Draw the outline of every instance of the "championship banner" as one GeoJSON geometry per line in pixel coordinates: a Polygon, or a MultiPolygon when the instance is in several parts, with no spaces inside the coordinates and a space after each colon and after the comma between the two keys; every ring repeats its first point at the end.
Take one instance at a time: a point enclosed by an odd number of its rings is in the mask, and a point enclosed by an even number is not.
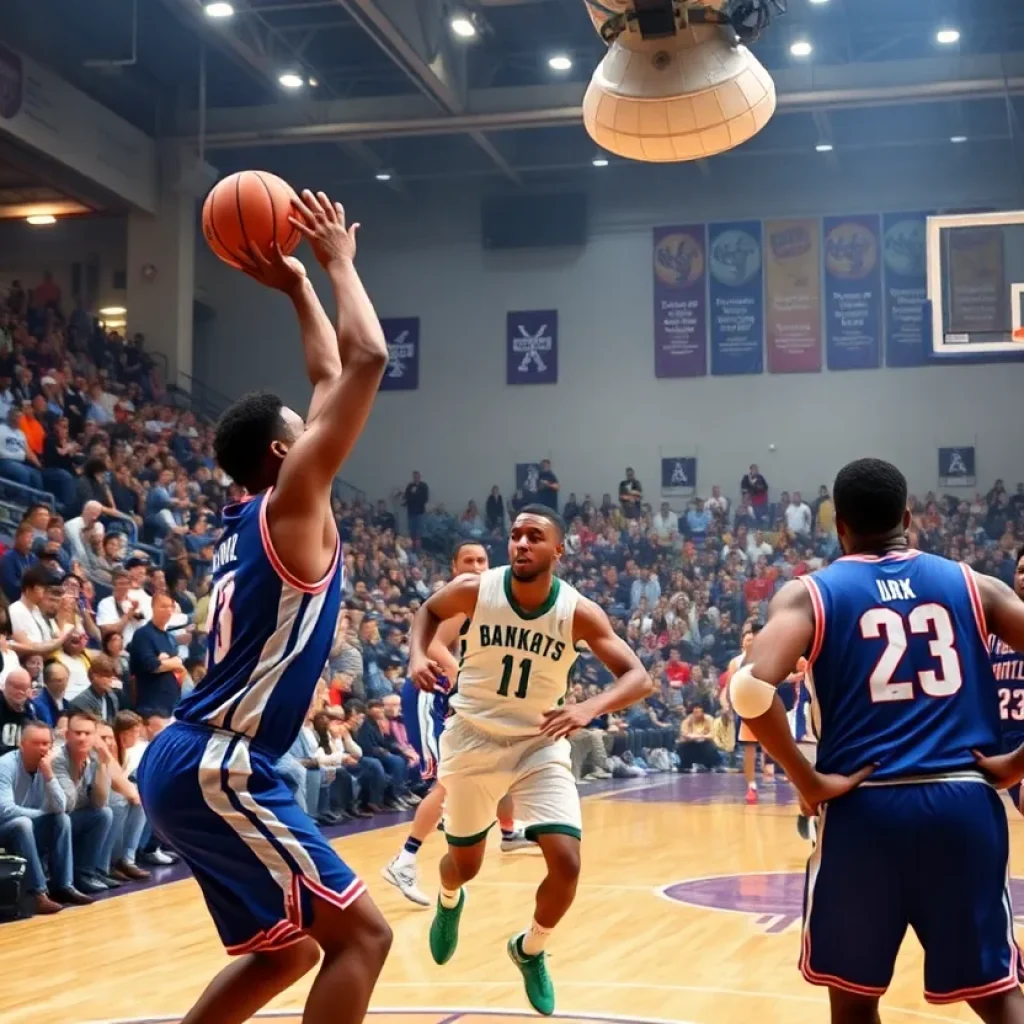
{"type": "Polygon", "coordinates": [[[506,348],[507,352],[507,385],[556,383],[558,378],[558,314],[556,310],[507,312],[506,348]]]}
{"type": "Polygon", "coordinates": [[[879,368],[881,356],[881,289],[880,224],[878,215],[858,216],[825,218],[823,224],[826,303],[826,338],[828,366],[830,370],[879,368]]]}
{"type": "Polygon", "coordinates": [[[908,367],[922,365],[928,361],[926,325],[924,311],[927,300],[926,235],[927,214],[923,213],[884,214],[883,221],[883,238],[886,354],[886,365],[890,367],[908,367]]]}
{"type": "Polygon", "coordinates": [[[707,323],[705,225],[655,228],[653,234],[655,370],[657,378],[698,377],[707,374],[707,323]]]}
{"type": "Polygon", "coordinates": [[[697,464],[697,457],[661,457],[661,491],[663,495],[687,495],[695,493],[696,486],[697,464]]]}
{"type": "Polygon", "coordinates": [[[822,364],[822,307],[820,253],[820,226],[816,219],[766,221],[764,250],[766,287],[765,306],[768,368],[771,373],[821,372],[822,364]]]}
{"type": "Polygon", "coordinates": [[[764,356],[764,326],[762,242],[762,227],[759,221],[713,224],[709,228],[710,280],[710,323],[711,373],[715,375],[758,374],[763,372],[764,356]]]}
{"type": "Polygon", "coordinates": [[[420,321],[418,317],[384,319],[380,320],[388,348],[388,364],[380,384],[380,390],[413,390],[418,389],[420,344],[420,321]]]}
{"type": "Polygon", "coordinates": [[[948,243],[948,298],[950,318],[947,334],[1004,333],[1010,319],[1007,315],[1004,238],[1003,227],[960,227],[946,232],[948,243]]]}
{"type": "Polygon", "coordinates": [[[528,463],[516,463],[515,479],[516,483],[516,490],[520,491],[528,502],[536,501],[539,484],[540,462],[530,462],[528,463]]]}
{"type": "Polygon", "coordinates": [[[974,487],[976,482],[975,469],[975,448],[970,447],[939,448],[939,485],[946,487],[974,487]]]}

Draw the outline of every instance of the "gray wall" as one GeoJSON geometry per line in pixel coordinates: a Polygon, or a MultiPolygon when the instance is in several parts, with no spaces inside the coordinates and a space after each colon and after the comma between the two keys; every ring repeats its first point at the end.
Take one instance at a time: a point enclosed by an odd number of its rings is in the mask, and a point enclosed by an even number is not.
{"type": "MultiPolygon", "coordinates": [[[[459,511],[468,496],[480,501],[495,482],[510,494],[515,462],[549,456],[565,490],[599,495],[614,489],[625,465],[633,465],[652,499],[657,496],[659,455],[698,454],[701,491],[718,482],[733,496],[747,464],[757,460],[773,488],[813,490],[849,458],[870,454],[888,457],[904,468],[915,490],[936,486],[936,447],[975,443],[980,481],[1024,478],[1018,429],[1024,365],[1003,365],[661,381],[653,376],[650,228],[655,225],[732,218],[936,208],[1024,206],[1020,182],[1011,166],[978,153],[959,164],[948,149],[920,154],[913,164],[873,152],[844,156],[839,170],[822,160],[798,161],[784,179],[768,180],[751,159],[716,160],[714,181],[695,189],[689,168],[581,171],[579,181],[592,189],[592,237],[585,249],[484,253],[479,246],[477,197],[470,187],[405,197],[345,196],[364,229],[359,265],[381,315],[422,317],[420,390],[383,394],[343,476],[379,497],[406,483],[413,468],[421,470],[434,496],[459,511]],[[507,388],[505,384],[504,328],[507,309],[558,308],[560,381],[557,385],[507,388]]],[[[268,385],[301,407],[309,394],[288,301],[262,291],[204,251],[197,263],[197,283],[219,315],[196,336],[196,374],[229,394],[268,385]]]]}

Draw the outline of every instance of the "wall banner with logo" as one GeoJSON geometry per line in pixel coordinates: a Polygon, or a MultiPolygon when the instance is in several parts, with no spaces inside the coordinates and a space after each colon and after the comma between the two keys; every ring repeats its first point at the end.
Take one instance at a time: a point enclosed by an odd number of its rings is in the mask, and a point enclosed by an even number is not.
{"type": "Polygon", "coordinates": [[[890,213],[883,216],[883,247],[886,359],[888,367],[909,367],[922,365],[929,360],[926,348],[927,336],[924,311],[927,300],[926,233],[927,213],[890,213]]]}
{"type": "Polygon", "coordinates": [[[950,447],[938,449],[939,461],[939,485],[945,487],[974,487],[976,482],[975,467],[975,449],[972,445],[968,447],[950,447]]]}
{"type": "Polygon", "coordinates": [[[556,310],[516,311],[507,313],[506,347],[507,357],[507,376],[506,381],[508,385],[554,383],[558,381],[558,314],[556,310]]]}
{"type": "Polygon", "coordinates": [[[516,485],[516,490],[520,491],[527,502],[536,502],[539,485],[540,462],[527,462],[525,463],[516,463],[515,477],[516,485]]]}
{"type": "Polygon", "coordinates": [[[758,221],[710,224],[708,245],[710,272],[709,280],[711,371],[712,375],[757,374],[763,372],[764,356],[764,325],[762,239],[762,224],[758,221]]]}
{"type": "Polygon", "coordinates": [[[389,357],[388,364],[380,384],[380,390],[414,390],[418,388],[419,378],[420,344],[420,321],[418,317],[381,319],[381,323],[387,344],[389,357]]]}
{"type": "Polygon", "coordinates": [[[707,312],[706,225],[655,227],[653,235],[654,312],[655,374],[658,378],[692,377],[703,376],[707,374],[707,312]]]}
{"type": "Polygon", "coordinates": [[[661,461],[661,491],[663,495],[689,495],[695,493],[697,470],[697,457],[666,457],[662,456],[661,461]]]}
{"type": "Polygon", "coordinates": [[[822,366],[822,308],[820,250],[820,225],[816,219],[767,221],[764,226],[765,294],[765,308],[768,370],[772,373],[820,372],[822,366]]]}
{"type": "Polygon", "coordinates": [[[830,370],[875,369],[881,365],[881,285],[880,220],[877,215],[826,217],[823,223],[823,245],[825,272],[827,361],[830,370]]]}

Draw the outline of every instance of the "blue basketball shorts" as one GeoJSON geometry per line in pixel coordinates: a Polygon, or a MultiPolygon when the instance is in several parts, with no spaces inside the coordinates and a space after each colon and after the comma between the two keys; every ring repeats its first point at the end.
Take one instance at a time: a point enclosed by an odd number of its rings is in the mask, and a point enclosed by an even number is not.
{"type": "Polygon", "coordinates": [[[365,892],[365,886],[335,852],[274,769],[274,758],[251,747],[247,737],[177,721],[156,737],[145,752],[138,771],[138,786],[144,809],[155,833],[187,863],[199,884],[227,952],[232,955],[281,949],[300,940],[313,918],[314,895],[345,910],[365,892]]]}
{"type": "Polygon", "coordinates": [[[409,743],[419,755],[422,779],[435,779],[440,758],[439,745],[447,716],[448,694],[438,692],[432,693],[419,690],[411,680],[407,679],[404,683],[401,692],[401,712],[409,743]]]}
{"type": "Polygon", "coordinates": [[[896,958],[908,926],[914,930],[925,951],[924,996],[931,1003],[949,1003],[989,996],[1016,988],[1024,976],[1014,930],[1008,880],[1008,829],[1005,811],[997,792],[975,773],[963,772],[931,779],[904,780],[899,784],[869,783],[823,808],[818,829],[818,843],[807,867],[800,967],[806,981],[869,996],[882,996],[890,983],[896,958]]]}
{"type": "MultiPolygon", "coordinates": [[[[1009,753],[1016,749],[1024,743],[1024,732],[1016,731],[1004,733],[1002,738],[1003,748],[1003,752],[1009,753]]],[[[1021,784],[1018,783],[1007,790],[1015,808],[1021,813],[1020,804],[1021,784]]]]}

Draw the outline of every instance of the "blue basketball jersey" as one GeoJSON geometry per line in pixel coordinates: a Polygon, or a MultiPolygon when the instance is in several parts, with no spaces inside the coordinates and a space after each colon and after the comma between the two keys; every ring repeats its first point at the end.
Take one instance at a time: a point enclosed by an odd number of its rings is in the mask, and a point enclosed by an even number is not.
{"type": "Polygon", "coordinates": [[[281,563],[273,549],[265,516],[270,493],[224,508],[225,531],[215,551],[208,627],[208,673],[202,682],[176,709],[176,719],[234,732],[249,737],[253,745],[278,758],[290,748],[302,726],[332,646],[340,610],[342,573],[339,541],[330,570],[318,584],[310,586],[296,579],[281,563]]]}
{"type": "Polygon", "coordinates": [[[989,640],[989,652],[999,700],[999,707],[1001,723],[1004,734],[1024,734],[1024,656],[1010,647],[995,635],[990,635],[989,640]]]}
{"type": "Polygon", "coordinates": [[[908,550],[881,556],[848,556],[812,576],[801,578],[810,593],[815,614],[815,634],[809,658],[816,724],[819,736],[817,767],[824,772],[851,773],[868,764],[878,764],[871,781],[946,772],[975,766],[972,748],[991,754],[999,750],[999,702],[989,656],[983,609],[971,569],[934,555],[908,550]]]}

